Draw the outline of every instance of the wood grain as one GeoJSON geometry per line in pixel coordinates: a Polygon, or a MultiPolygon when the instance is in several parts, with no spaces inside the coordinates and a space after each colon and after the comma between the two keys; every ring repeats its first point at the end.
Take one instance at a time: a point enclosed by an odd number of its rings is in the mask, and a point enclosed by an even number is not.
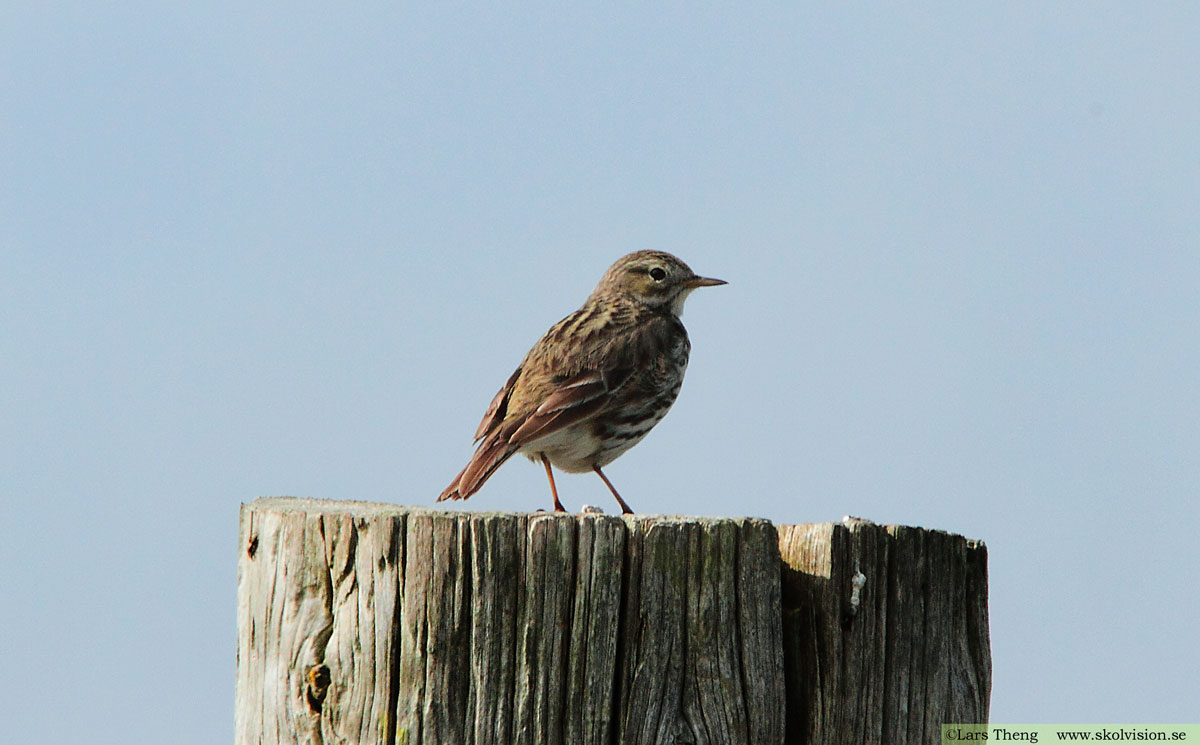
{"type": "Polygon", "coordinates": [[[237,743],[321,743],[627,745],[918,742],[951,714],[972,722],[986,717],[990,677],[986,609],[986,553],[981,544],[935,531],[861,524],[776,526],[757,519],[456,512],[365,503],[269,498],[242,505],[238,578],[238,658],[235,723],[237,743]]]}
{"type": "Polygon", "coordinates": [[[783,561],[784,646],[788,659],[788,743],[939,743],[941,723],[987,721],[990,696],[991,666],[988,631],[986,549],[982,543],[940,531],[880,525],[849,518],[842,524],[780,526],[780,548],[783,561]]]}

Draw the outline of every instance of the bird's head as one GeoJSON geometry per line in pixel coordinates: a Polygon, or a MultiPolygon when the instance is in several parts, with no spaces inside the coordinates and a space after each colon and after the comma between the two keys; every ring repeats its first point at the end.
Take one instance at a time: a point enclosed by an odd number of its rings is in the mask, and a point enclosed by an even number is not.
{"type": "Polygon", "coordinates": [[[645,250],[628,254],[617,260],[607,271],[594,292],[592,297],[614,294],[629,296],[648,305],[668,308],[676,316],[681,315],[685,299],[695,288],[727,284],[724,280],[701,277],[697,275],[682,261],[669,253],[645,250]]]}

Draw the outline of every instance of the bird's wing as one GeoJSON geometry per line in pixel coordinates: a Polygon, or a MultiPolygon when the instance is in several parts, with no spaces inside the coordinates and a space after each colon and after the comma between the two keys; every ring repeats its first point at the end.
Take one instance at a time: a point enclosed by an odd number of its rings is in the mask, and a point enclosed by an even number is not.
{"type": "Polygon", "coordinates": [[[494,397],[484,415],[474,436],[476,442],[482,439],[497,428],[505,420],[509,400],[514,386],[521,374],[523,366],[518,367],[494,397]]]}
{"type": "Polygon", "coordinates": [[[623,366],[586,370],[558,383],[538,407],[522,419],[513,422],[516,426],[507,436],[508,445],[516,450],[536,440],[590,418],[608,405],[614,395],[630,378],[634,371],[633,366],[623,366]]]}
{"type": "Polygon", "coordinates": [[[522,374],[532,374],[528,367],[548,358],[538,353],[540,346],[553,340],[557,331],[570,325],[580,312],[559,323],[543,337],[496,395],[484,416],[476,433],[478,446],[470,462],[438,499],[464,499],[475,493],[499,466],[520,449],[537,440],[589,419],[609,405],[615,396],[654,355],[661,353],[661,334],[655,333],[654,323],[632,325],[627,332],[634,336],[596,336],[580,340],[574,359],[580,361],[573,369],[560,369],[555,377],[531,396],[528,390],[516,391],[522,374]]]}
{"type": "MultiPolygon", "coordinates": [[[[535,410],[526,415],[504,421],[486,417],[480,431],[487,430],[471,460],[438,499],[465,499],[475,493],[500,465],[527,444],[589,418],[604,408],[611,400],[614,393],[631,378],[634,367],[625,367],[619,369],[587,370],[560,382],[535,410]]],[[[511,385],[497,395],[498,411],[504,409],[511,394],[511,385]]]]}
{"type": "Polygon", "coordinates": [[[677,338],[675,332],[686,334],[677,320],[664,315],[628,325],[616,333],[585,336],[580,339],[573,358],[579,362],[573,369],[558,369],[549,388],[540,391],[534,402],[517,401],[518,410],[508,412],[506,421],[494,430],[496,435],[507,442],[513,452],[541,438],[589,419],[610,405],[621,390],[637,377],[637,371],[649,369],[664,350],[664,340],[677,338]],[[659,324],[671,324],[678,328],[665,329],[659,324]]]}
{"type": "MultiPolygon", "coordinates": [[[[536,361],[539,357],[538,351],[553,340],[557,338],[586,314],[585,309],[581,308],[561,320],[543,335],[526,356],[492,400],[477,429],[474,438],[477,443],[500,429],[509,415],[509,405],[513,397],[514,389],[527,366],[532,365],[536,366],[536,361]]],[[[522,405],[523,401],[518,401],[518,408],[522,405]]],[[[512,431],[511,422],[508,431],[512,431]]]]}

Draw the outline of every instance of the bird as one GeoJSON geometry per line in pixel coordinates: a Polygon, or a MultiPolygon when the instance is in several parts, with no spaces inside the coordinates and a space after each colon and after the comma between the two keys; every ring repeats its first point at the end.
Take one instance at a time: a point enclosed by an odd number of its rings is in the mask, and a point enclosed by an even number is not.
{"type": "Polygon", "coordinates": [[[473,496],[502,464],[517,452],[544,466],[556,512],[566,512],[560,501],[552,466],[569,473],[596,472],[627,515],[633,512],[601,469],[641,441],[666,414],[680,390],[692,346],[680,318],[686,298],[697,288],[728,284],[723,280],[698,276],[680,259],[663,251],[641,250],[623,256],[610,266],[582,306],[550,328],[533,346],[490,403],[475,434],[476,450],[468,463],[436,500],[463,500],[473,496]]]}

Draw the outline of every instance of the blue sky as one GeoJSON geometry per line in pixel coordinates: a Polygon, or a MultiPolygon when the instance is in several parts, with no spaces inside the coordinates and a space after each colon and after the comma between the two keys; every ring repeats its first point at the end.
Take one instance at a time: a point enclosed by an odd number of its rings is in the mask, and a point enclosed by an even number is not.
{"type": "MultiPolygon", "coordinates": [[[[0,650],[13,673],[2,681],[14,741],[222,742],[232,733],[237,505],[277,493],[428,505],[471,455],[470,437],[491,397],[539,334],[582,302],[611,261],[636,248],[667,250],[730,285],[693,294],[684,317],[694,345],[689,375],[675,409],[643,443],[605,470],[639,512],[764,516],[781,523],[839,520],[844,515],[951,530],[989,544],[995,722],[1195,722],[1200,510],[1200,98],[1195,94],[1200,13],[1192,3],[1047,3],[703,7],[572,6],[409,8],[369,2],[350,7],[217,3],[167,6],[139,3],[11,6],[0,13],[0,486],[8,530],[0,650]]],[[[522,460],[503,467],[467,508],[532,510],[550,503],[541,469],[522,460]]],[[[614,506],[601,481],[589,475],[559,478],[565,504],[614,506]]]]}

